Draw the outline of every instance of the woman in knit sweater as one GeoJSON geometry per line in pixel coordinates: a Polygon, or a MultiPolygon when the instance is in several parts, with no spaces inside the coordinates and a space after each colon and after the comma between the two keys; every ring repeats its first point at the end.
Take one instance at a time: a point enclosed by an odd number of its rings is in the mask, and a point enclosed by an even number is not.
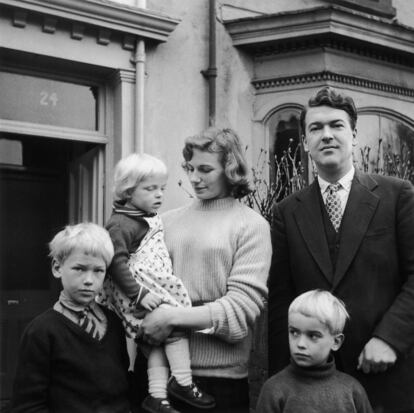
{"type": "MultiPolygon", "coordinates": [[[[165,240],[172,259],[174,272],[187,287],[194,307],[188,308],[157,309],[146,316],[142,325],[145,339],[151,344],[159,344],[176,328],[191,329],[190,346],[194,378],[211,394],[216,398],[217,406],[214,412],[248,412],[248,361],[251,347],[253,326],[263,307],[267,292],[266,284],[271,256],[270,229],[265,219],[238,200],[249,192],[248,169],[238,137],[233,130],[211,128],[200,135],[187,138],[183,151],[184,161],[183,165],[197,198],[190,205],[167,212],[162,217],[165,229],[165,240]],[[209,329],[210,334],[201,333],[196,330],[209,329]]],[[[187,411],[183,405],[181,411],[187,411]]]]}

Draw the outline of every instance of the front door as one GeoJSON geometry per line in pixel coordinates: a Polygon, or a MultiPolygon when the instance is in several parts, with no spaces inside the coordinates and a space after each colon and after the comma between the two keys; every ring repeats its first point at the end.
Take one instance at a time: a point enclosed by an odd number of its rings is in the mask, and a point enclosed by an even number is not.
{"type": "MultiPolygon", "coordinates": [[[[97,160],[102,159],[103,148],[85,143],[32,137],[14,136],[0,137],[0,150],[2,141],[14,144],[16,153],[0,157],[0,318],[0,395],[3,406],[10,399],[12,392],[12,383],[17,362],[17,349],[22,332],[30,320],[51,306],[57,299],[61,288],[60,281],[53,278],[50,269],[50,259],[48,255],[48,243],[58,231],[70,222],[91,221],[103,217],[101,213],[91,211],[99,211],[91,184],[95,183],[95,190],[103,191],[101,180],[96,178],[96,170],[89,170],[89,175],[74,173],[74,165],[82,165],[83,169],[88,165],[103,167],[97,160]],[[75,192],[83,194],[81,207],[70,200],[75,192]]],[[[102,208],[102,200],[98,203],[102,208]]]]}
{"type": "Polygon", "coordinates": [[[56,297],[57,286],[50,274],[47,243],[55,231],[65,224],[65,195],[60,174],[51,171],[17,170],[1,168],[0,173],[0,195],[1,203],[0,226],[0,243],[1,259],[0,263],[1,283],[0,295],[1,299],[0,329],[1,341],[1,390],[2,398],[8,398],[11,393],[11,383],[17,361],[16,352],[21,333],[29,321],[36,315],[47,309],[56,297]]]}

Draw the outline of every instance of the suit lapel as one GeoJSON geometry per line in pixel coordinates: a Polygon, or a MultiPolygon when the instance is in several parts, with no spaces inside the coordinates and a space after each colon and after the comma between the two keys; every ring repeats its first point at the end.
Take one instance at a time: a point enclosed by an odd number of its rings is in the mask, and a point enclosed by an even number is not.
{"type": "Polygon", "coordinates": [[[376,181],[368,175],[362,174],[356,171],[341,225],[340,245],[337,258],[333,284],[333,289],[340,283],[359,248],[359,247],[366,232],[379,202],[379,198],[371,192],[377,185],[376,181]]]}
{"type": "Polygon", "coordinates": [[[299,203],[294,213],[296,221],[302,236],[311,254],[317,263],[326,279],[331,283],[333,278],[333,268],[329,253],[328,245],[326,239],[321,211],[320,202],[319,186],[316,181],[306,190],[297,195],[299,203]]]}

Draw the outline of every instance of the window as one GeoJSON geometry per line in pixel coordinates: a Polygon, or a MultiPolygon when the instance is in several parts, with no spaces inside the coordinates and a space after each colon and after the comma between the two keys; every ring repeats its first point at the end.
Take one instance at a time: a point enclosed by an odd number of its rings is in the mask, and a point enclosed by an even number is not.
{"type": "Polygon", "coordinates": [[[357,141],[357,145],[354,152],[354,159],[359,168],[368,172],[397,176],[407,179],[414,179],[412,171],[414,163],[414,131],[412,125],[388,114],[367,113],[363,113],[359,116],[357,126],[358,130],[357,141]]]}
{"type": "Polygon", "coordinates": [[[271,185],[280,185],[283,187],[276,200],[282,199],[287,195],[286,191],[290,191],[291,185],[295,185],[295,180],[298,174],[308,180],[308,157],[304,150],[301,142],[300,123],[299,119],[300,111],[300,107],[291,107],[282,109],[274,113],[270,118],[268,122],[270,143],[269,151],[270,169],[269,167],[271,185]],[[276,182],[277,179],[282,182],[276,182]]]}
{"type": "Polygon", "coordinates": [[[48,125],[68,127],[93,131],[97,130],[97,116],[98,112],[97,97],[97,88],[93,87],[23,74],[0,72],[0,87],[2,92],[0,99],[0,119],[31,122],[48,125]]]}

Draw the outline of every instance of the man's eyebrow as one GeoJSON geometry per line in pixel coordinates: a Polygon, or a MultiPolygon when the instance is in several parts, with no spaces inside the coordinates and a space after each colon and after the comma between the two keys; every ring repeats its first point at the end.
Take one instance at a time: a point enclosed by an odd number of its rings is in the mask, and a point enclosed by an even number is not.
{"type": "Polygon", "coordinates": [[[320,121],[311,121],[313,122],[309,122],[308,126],[309,124],[309,126],[315,124],[320,124],[324,122],[320,121]]]}
{"type": "Polygon", "coordinates": [[[338,119],[334,119],[324,122],[325,121],[316,120],[318,121],[313,121],[308,124],[308,126],[315,125],[326,124],[330,124],[338,122],[345,122],[345,120],[340,118],[336,118],[338,119]]]}

